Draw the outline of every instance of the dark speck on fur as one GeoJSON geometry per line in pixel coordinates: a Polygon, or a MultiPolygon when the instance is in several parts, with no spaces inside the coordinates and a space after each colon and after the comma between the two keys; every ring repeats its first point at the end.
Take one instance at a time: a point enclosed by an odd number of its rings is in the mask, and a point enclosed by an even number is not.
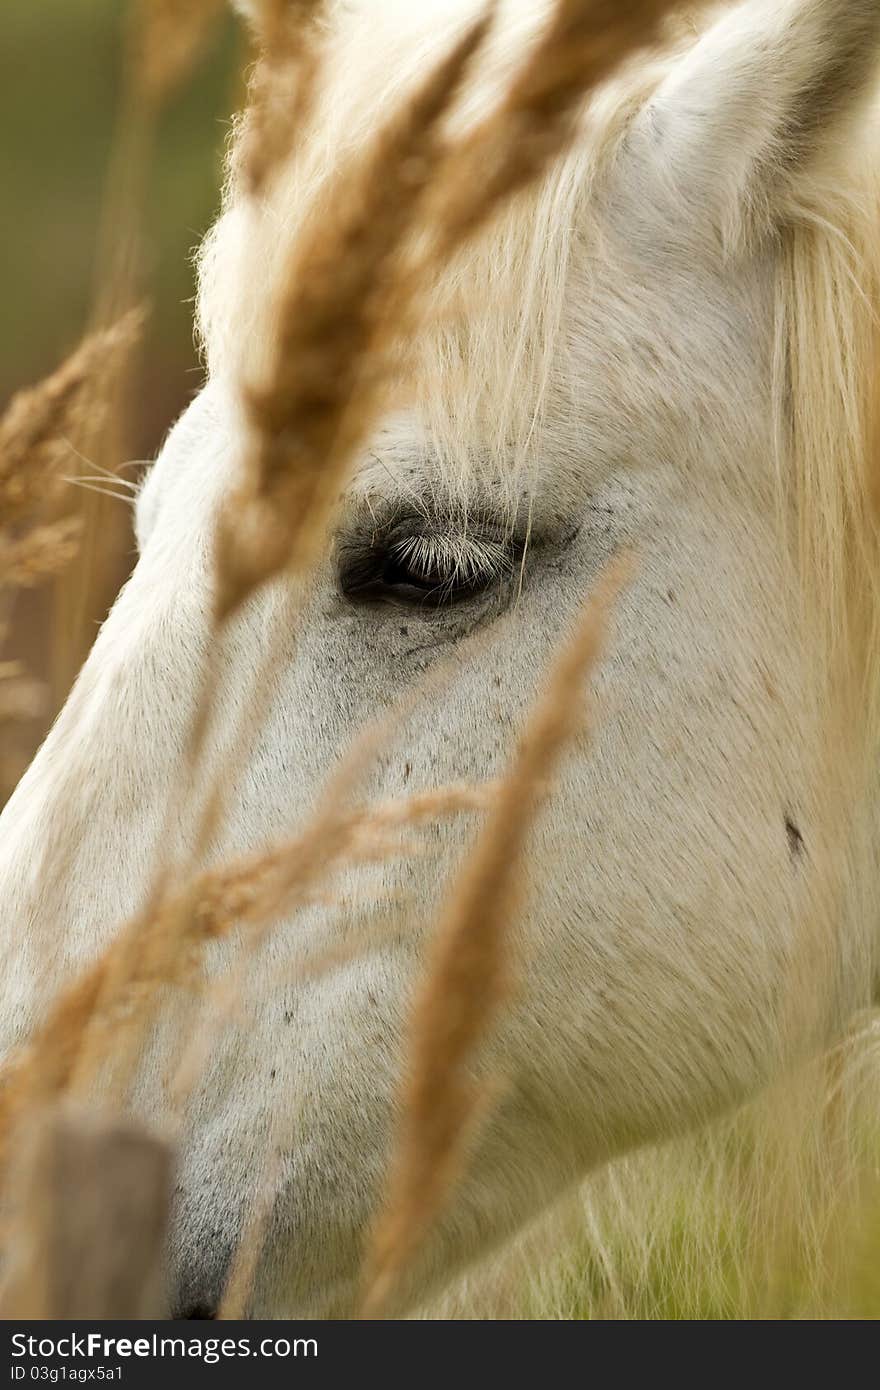
{"type": "Polygon", "coordinates": [[[786,816],[785,821],[785,826],[789,849],[791,856],[794,860],[798,860],[802,855],[804,851],[804,842],[802,834],[797,826],[790,817],[786,816]]]}

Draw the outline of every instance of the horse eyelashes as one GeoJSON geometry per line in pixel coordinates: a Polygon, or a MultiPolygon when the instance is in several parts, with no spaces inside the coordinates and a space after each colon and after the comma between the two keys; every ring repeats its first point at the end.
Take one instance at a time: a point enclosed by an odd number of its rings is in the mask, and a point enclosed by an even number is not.
{"type": "Polygon", "coordinates": [[[430,526],[421,518],[396,524],[360,546],[350,541],[340,548],[340,589],[347,598],[363,601],[382,601],[434,608],[448,606],[485,591],[512,575],[519,551],[514,540],[486,527],[476,528],[430,526]]]}

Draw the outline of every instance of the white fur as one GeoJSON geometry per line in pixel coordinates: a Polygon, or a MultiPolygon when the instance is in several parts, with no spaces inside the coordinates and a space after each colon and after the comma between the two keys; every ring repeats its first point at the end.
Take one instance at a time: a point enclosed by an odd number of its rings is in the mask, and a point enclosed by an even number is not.
{"type": "MultiPolygon", "coordinates": [[[[863,101],[880,22],[873,3],[745,4],[684,55],[640,65],[589,104],[580,146],[532,198],[522,200],[437,290],[438,302],[474,298],[463,333],[426,335],[418,392],[373,440],[338,520],[342,538],[365,533],[376,510],[408,498],[442,516],[451,501],[531,532],[522,593],[503,619],[495,597],[441,613],[352,607],[338,591],[334,549],[273,676],[266,716],[213,856],[258,845],[303,821],[328,771],[364,723],[390,705],[479,623],[484,633],[438,701],[417,703],[375,772],[370,790],[385,796],[498,771],[556,640],[609,555],[631,545],[639,560],[601,676],[596,740],[577,745],[535,834],[527,912],[512,928],[524,982],[479,1066],[506,1083],[449,1209],[414,1264],[403,1300],[413,1300],[507,1237],[615,1153],[687,1129],[758,1091],[789,1060],[831,1037],[867,999],[877,950],[872,846],[874,789],[859,782],[870,720],[836,722],[827,632],[804,607],[803,553],[788,540],[792,520],[837,578],[828,613],[846,608],[859,458],[809,450],[836,409],[852,417],[867,334],[857,335],[859,246],[822,220],[868,207],[833,134],[863,101]],[[801,476],[785,430],[793,326],[822,286],[822,311],[845,304],[837,405],[831,387],[803,453],[820,461],[801,476]],[[800,101],[833,70],[836,86],[820,131],[789,139],[800,101]],[[831,525],[817,515],[820,497],[839,508],[831,525]]],[[[171,797],[172,850],[182,854],[191,831],[177,775],[209,632],[211,535],[216,506],[234,479],[238,375],[259,372],[262,321],[281,251],[343,150],[358,147],[475,10],[474,0],[364,0],[340,5],[318,131],[258,212],[234,190],[204,255],[201,312],[211,380],[170,436],[138,500],[139,563],[100,634],[70,701],[2,819],[3,1023],[10,1044],[36,1020],[48,996],[141,901],[171,797]]],[[[403,1016],[427,923],[465,840],[457,824],[436,832],[437,863],[401,863],[376,880],[347,880],[354,906],[305,912],[279,929],[251,968],[239,1022],[215,1051],[187,1121],[174,1240],[181,1307],[214,1300],[278,1124],[286,1156],[253,1309],[264,1316],[350,1311],[360,1249],[384,1167],[403,1016]],[[284,982],[302,952],[372,917],[396,926],[388,945],[308,985],[284,982]]],[[[230,728],[249,713],[248,677],[291,610],[275,591],[251,604],[228,639],[220,672],[224,725],[207,750],[210,769],[230,728]]],[[[488,103],[547,7],[507,3],[484,77],[468,94],[461,120],[488,103]]],[[[180,1045],[173,1009],[138,1089],[141,1107],[161,1114],[161,1080],[180,1045]]],[[[794,403],[817,413],[805,380],[794,403]]]]}

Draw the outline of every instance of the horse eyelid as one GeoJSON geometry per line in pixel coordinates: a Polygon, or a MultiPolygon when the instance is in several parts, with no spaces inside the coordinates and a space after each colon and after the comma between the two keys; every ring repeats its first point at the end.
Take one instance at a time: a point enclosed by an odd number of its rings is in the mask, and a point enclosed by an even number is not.
{"type": "Polygon", "coordinates": [[[343,545],[339,568],[339,582],[342,593],[350,599],[364,601],[392,596],[397,602],[432,607],[449,605],[477,595],[512,574],[521,560],[521,548],[510,539],[494,533],[473,531],[460,534],[451,529],[440,528],[427,530],[422,522],[414,521],[410,530],[405,522],[386,529],[383,534],[374,533],[362,549],[354,541],[343,545]]]}

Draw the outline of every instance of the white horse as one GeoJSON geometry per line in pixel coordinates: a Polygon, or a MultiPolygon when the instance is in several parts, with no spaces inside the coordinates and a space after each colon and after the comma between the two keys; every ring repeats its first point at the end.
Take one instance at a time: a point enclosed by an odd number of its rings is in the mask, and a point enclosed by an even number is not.
{"type": "MultiPolygon", "coordinates": [[[[277,632],[289,609],[277,587],[252,602],[237,622],[220,676],[220,702],[231,719],[248,718],[247,680],[268,640],[281,642],[262,723],[213,854],[242,852],[291,830],[358,731],[480,627],[439,697],[417,703],[374,773],[372,791],[387,796],[497,772],[557,639],[610,555],[629,546],[638,560],[599,679],[600,711],[593,743],[577,745],[535,831],[527,907],[516,929],[525,978],[479,1065],[506,1082],[461,1181],[408,1273],[401,1309],[510,1236],[611,1156],[685,1130],[757,1093],[790,1062],[831,1040],[870,999],[878,963],[874,766],[880,687],[874,499],[868,458],[879,238],[870,100],[880,44],[880,5],[873,0],[748,0],[664,54],[632,65],[590,101],[576,147],[455,266],[454,294],[467,315],[424,336],[418,396],[383,424],[343,502],[335,535],[295,632],[277,632]]],[[[9,1046],[27,1034],[52,994],[142,902],[179,772],[211,627],[211,541],[218,507],[234,482],[239,424],[235,384],[260,353],[259,315],[284,243],[342,152],[357,149],[476,13],[476,0],[342,0],[331,8],[330,58],[315,129],[260,211],[233,184],[203,256],[200,312],[210,377],[153,464],[137,502],[138,563],[102,629],[70,699],[2,818],[3,1026],[9,1046]]],[[[183,1142],[173,1240],[179,1310],[214,1308],[280,1114],[285,1159],[252,1300],[256,1316],[346,1315],[356,1296],[360,1255],[384,1174],[406,1003],[443,877],[419,865],[383,870],[376,906],[313,910],[281,928],[251,966],[241,1024],[215,1048],[183,1142]],[[285,962],[373,913],[397,928],[376,950],[310,982],[285,983],[285,962]]],[[[549,7],[537,0],[507,0],[459,116],[482,112],[520,60],[549,7]]],[[[174,1032],[145,1065],[141,1104],[157,1108],[174,1032]]],[[[442,869],[461,856],[461,829],[436,833],[442,869]]],[[[191,829],[181,813],[173,852],[183,855],[191,829]]]]}

